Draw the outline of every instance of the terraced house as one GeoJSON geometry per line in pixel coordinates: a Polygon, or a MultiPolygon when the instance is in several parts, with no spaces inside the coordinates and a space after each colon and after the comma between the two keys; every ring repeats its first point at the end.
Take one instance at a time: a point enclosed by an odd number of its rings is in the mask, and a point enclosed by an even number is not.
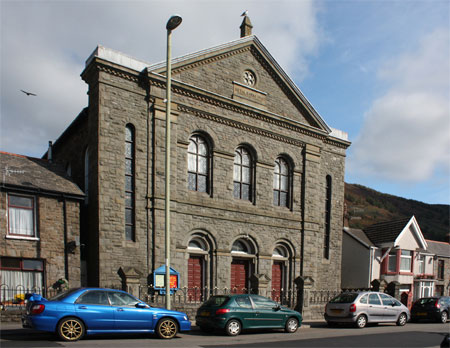
{"type": "MultiPolygon", "coordinates": [[[[296,288],[296,284],[307,279],[312,289],[340,289],[345,153],[350,144],[344,132],[330,128],[251,30],[250,20],[245,16],[240,39],[174,59],[172,65],[171,164],[171,267],[180,274],[178,287],[193,289],[226,289],[238,292],[252,290],[276,295],[296,288]]],[[[89,104],[53,145],[53,159],[70,169],[73,178],[86,194],[82,209],[81,238],[86,247],[82,254],[88,285],[115,286],[132,283],[143,287],[153,283],[153,272],[164,264],[164,225],[165,95],[166,89],[165,64],[151,64],[99,45],[87,61],[81,76],[88,85],[89,104]]]]}

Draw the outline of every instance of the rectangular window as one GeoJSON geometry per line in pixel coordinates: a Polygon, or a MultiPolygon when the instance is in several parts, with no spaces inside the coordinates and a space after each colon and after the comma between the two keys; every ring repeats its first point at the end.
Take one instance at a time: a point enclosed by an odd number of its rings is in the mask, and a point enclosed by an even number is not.
{"type": "Polygon", "coordinates": [[[407,250],[403,250],[401,251],[400,266],[400,271],[405,272],[411,272],[412,260],[412,251],[407,250]]]}
{"type": "Polygon", "coordinates": [[[388,272],[397,272],[397,252],[395,251],[389,253],[388,266],[388,272]]]}
{"type": "Polygon", "coordinates": [[[34,197],[20,196],[12,195],[8,195],[8,221],[9,227],[8,234],[12,236],[31,237],[36,237],[35,228],[35,208],[34,197]]]}
{"type": "Polygon", "coordinates": [[[444,279],[445,262],[444,260],[438,260],[438,271],[437,275],[438,279],[444,279]]]}
{"type": "Polygon", "coordinates": [[[44,261],[36,259],[24,259],[18,258],[2,257],[0,263],[0,277],[2,286],[1,297],[1,302],[18,300],[23,295],[28,292],[34,292],[43,294],[44,288],[43,279],[44,281],[44,261]]]}
{"type": "Polygon", "coordinates": [[[418,260],[419,264],[419,274],[424,274],[425,272],[425,257],[424,255],[420,255],[418,260]]]}

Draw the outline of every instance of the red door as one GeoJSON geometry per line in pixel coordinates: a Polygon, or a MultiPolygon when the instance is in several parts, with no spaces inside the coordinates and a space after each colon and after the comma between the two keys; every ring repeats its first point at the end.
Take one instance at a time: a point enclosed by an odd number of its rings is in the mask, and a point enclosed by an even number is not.
{"type": "Polygon", "coordinates": [[[233,260],[231,264],[231,291],[234,293],[245,293],[247,289],[248,279],[249,262],[245,260],[233,260]]]}
{"type": "Polygon", "coordinates": [[[198,301],[202,300],[201,296],[203,287],[203,256],[190,256],[188,262],[188,297],[190,301],[198,301]]]}
{"type": "Polygon", "coordinates": [[[272,299],[275,301],[280,301],[281,292],[282,286],[282,277],[283,263],[279,261],[274,261],[272,267],[272,299]]]}

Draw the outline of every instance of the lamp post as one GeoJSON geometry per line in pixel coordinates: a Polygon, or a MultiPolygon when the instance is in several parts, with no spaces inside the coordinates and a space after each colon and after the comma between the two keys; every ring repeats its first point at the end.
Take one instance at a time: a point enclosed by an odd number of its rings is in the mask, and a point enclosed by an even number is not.
{"type": "Polygon", "coordinates": [[[171,32],[181,24],[182,18],[177,15],[172,15],[169,19],[166,25],[167,33],[167,49],[166,72],[166,135],[165,133],[166,139],[165,145],[166,149],[165,166],[165,287],[166,292],[165,296],[166,304],[166,309],[171,309],[170,296],[170,160],[171,156],[170,139],[171,138],[170,131],[171,126],[170,122],[171,106],[171,32]]]}

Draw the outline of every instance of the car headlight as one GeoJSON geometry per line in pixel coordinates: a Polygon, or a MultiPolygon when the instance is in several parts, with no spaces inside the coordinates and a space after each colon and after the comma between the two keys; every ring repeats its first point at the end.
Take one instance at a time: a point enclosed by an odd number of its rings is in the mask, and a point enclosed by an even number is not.
{"type": "Polygon", "coordinates": [[[185,316],[182,318],[186,321],[189,319],[187,318],[189,317],[185,316]]]}

